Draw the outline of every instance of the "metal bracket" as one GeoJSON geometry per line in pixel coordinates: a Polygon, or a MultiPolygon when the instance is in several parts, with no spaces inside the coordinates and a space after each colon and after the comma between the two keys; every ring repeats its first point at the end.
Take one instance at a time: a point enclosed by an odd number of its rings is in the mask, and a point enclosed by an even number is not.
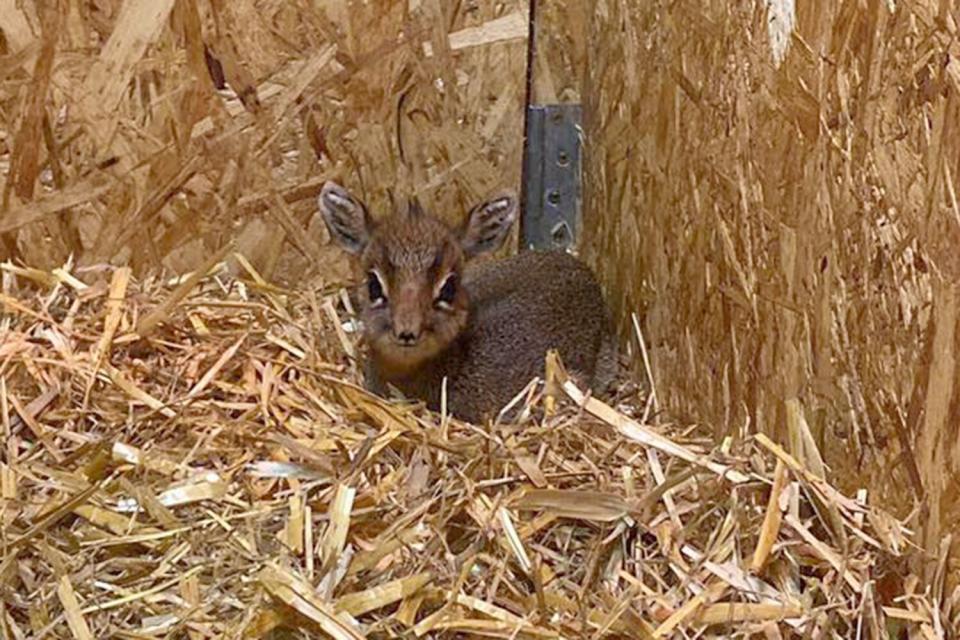
{"type": "Polygon", "coordinates": [[[551,105],[529,105],[527,115],[527,142],[524,163],[524,194],[525,208],[522,224],[522,242],[524,248],[539,249],[570,249],[576,246],[581,229],[581,106],[577,104],[555,104],[551,105]]]}

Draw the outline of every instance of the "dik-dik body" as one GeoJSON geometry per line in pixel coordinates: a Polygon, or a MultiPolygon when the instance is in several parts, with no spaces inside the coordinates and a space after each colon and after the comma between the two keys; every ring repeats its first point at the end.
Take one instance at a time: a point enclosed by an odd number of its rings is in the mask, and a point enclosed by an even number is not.
{"type": "Polygon", "coordinates": [[[476,422],[495,416],[535,376],[542,376],[546,351],[556,348],[569,371],[598,392],[614,377],[615,352],[606,305],[592,272],[581,262],[567,253],[526,251],[512,257],[475,266],[466,264],[473,258],[501,247],[517,215],[517,198],[507,193],[473,207],[464,223],[454,230],[415,204],[375,223],[364,204],[336,183],[327,182],[319,197],[319,207],[333,238],[346,250],[358,256],[366,279],[359,296],[365,339],[368,345],[367,387],[382,393],[385,382],[436,410],[440,403],[442,380],[447,377],[447,409],[459,418],[476,422]]]}

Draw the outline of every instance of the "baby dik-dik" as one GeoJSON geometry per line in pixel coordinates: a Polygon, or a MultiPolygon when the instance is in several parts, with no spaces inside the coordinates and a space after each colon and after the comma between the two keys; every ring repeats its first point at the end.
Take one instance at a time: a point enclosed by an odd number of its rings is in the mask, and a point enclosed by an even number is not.
{"type": "Polygon", "coordinates": [[[608,314],[600,289],[590,269],[568,253],[529,251],[464,270],[466,261],[502,246],[519,209],[515,197],[505,193],[473,208],[460,228],[454,230],[413,203],[384,220],[374,223],[365,205],[336,183],[326,182],[319,197],[319,207],[333,238],[347,251],[359,256],[366,282],[359,294],[365,339],[370,349],[366,368],[367,386],[380,394],[388,382],[409,397],[423,400],[435,411],[439,408],[443,378],[447,377],[447,407],[454,416],[475,422],[494,416],[535,376],[543,376],[546,351],[556,348],[568,370],[599,393],[612,380],[616,358],[608,314]]]}

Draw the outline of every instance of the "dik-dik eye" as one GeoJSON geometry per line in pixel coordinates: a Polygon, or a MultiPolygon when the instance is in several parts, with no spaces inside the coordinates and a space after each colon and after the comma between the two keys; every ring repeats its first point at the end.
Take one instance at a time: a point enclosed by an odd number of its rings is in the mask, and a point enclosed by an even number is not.
{"type": "Polygon", "coordinates": [[[368,273],[367,286],[368,294],[371,306],[376,307],[383,306],[386,302],[386,294],[384,284],[379,275],[375,270],[368,273]]]}
{"type": "Polygon", "coordinates": [[[457,292],[457,275],[451,272],[444,280],[436,295],[434,303],[439,308],[449,310],[453,308],[453,302],[457,292]]]}

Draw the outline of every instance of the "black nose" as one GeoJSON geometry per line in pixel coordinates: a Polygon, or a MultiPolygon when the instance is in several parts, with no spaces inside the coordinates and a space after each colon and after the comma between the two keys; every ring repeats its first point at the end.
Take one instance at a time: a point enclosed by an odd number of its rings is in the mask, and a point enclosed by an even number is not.
{"type": "Polygon", "coordinates": [[[405,345],[411,345],[415,343],[418,337],[412,332],[408,331],[402,331],[397,336],[398,341],[405,345]]]}

